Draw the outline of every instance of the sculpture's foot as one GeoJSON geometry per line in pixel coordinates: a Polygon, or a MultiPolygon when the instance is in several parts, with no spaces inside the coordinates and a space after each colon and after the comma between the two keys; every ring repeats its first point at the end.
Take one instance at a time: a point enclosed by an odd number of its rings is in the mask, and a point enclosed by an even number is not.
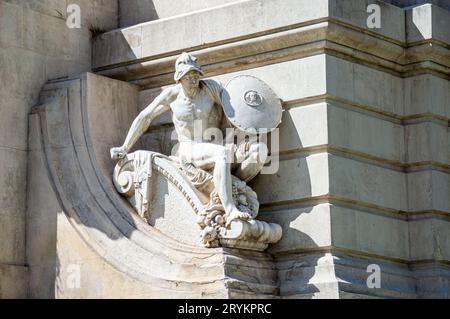
{"type": "Polygon", "coordinates": [[[251,214],[239,211],[238,209],[232,211],[228,214],[225,214],[226,226],[227,228],[231,223],[232,221],[237,220],[243,220],[248,221],[246,220],[251,220],[252,218],[251,214]]]}

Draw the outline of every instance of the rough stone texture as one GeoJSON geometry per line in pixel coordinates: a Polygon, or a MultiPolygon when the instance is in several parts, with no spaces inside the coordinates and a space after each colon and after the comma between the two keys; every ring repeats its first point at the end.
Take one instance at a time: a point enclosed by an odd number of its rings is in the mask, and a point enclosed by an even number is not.
{"type": "Polygon", "coordinates": [[[0,267],[0,298],[5,299],[11,299],[28,296],[28,288],[27,283],[29,270],[28,267],[22,266],[10,265],[2,264],[0,267]]]}
{"type": "Polygon", "coordinates": [[[238,38],[249,38],[253,34],[269,34],[288,27],[297,29],[300,24],[307,24],[311,21],[322,20],[327,18],[354,25],[360,28],[366,28],[366,8],[368,3],[377,3],[383,6],[384,11],[388,18],[384,20],[383,28],[372,31],[399,41],[404,41],[405,35],[404,25],[397,23],[398,16],[404,17],[405,12],[397,7],[386,5],[382,2],[370,0],[364,1],[355,0],[335,1],[321,0],[315,2],[314,6],[310,6],[307,0],[269,0],[264,2],[258,1],[242,1],[218,8],[214,8],[160,21],[141,24],[133,27],[112,31],[100,36],[95,43],[94,67],[100,67],[121,62],[130,62],[136,59],[147,59],[151,56],[198,47],[211,47],[223,42],[238,38]],[[272,19],[261,19],[261,16],[270,16],[275,12],[281,13],[272,19]],[[187,37],[185,32],[176,32],[181,29],[190,33],[187,37]],[[132,47],[133,55],[129,54],[132,47]],[[216,23],[219,19],[223,23],[216,23]],[[118,52],[129,53],[124,55],[118,52]],[[171,41],[165,40],[171,37],[171,41]],[[120,48],[117,52],[114,48],[120,48]],[[208,28],[203,27],[208,24],[208,28]],[[360,14],[351,14],[356,12],[360,14]]]}
{"type": "Polygon", "coordinates": [[[446,0],[382,0],[385,2],[404,8],[404,7],[417,6],[425,4],[431,4],[442,7],[443,8],[450,9],[450,3],[446,0]]]}
{"type": "Polygon", "coordinates": [[[145,22],[167,18],[196,11],[219,6],[238,1],[239,0],[203,0],[201,1],[195,0],[119,0],[120,8],[120,27],[126,27],[145,22]]]}
{"type": "Polygon", "coordinates": [[[76,75],[83,71],[89,70],[91,66],[91,34],[88,28],[98,28],[106,31],[117,27],[117,0],[98,1],[76,0],[71,1],[43,0],[34,1],[22,0],[1,0],[0,5],[0,164],[1,169],[0,186],[2,190],[0,196],[0,267],[2,271],[0,278],[0,297],[27,297],[27,280],[25,244],[25,219],[27,180],[27,137],[28,133],[27,116],[33,106],[37,104],[40,90],[48,80],[76,75]],[[80,5],[82,13],[82,29],[71,29],[66,28],[67,3],[75,3],[80,5]]]}
{"type": "MultiPolygon", "coordinates": [[[[194,0],[119,0],[120,9],[120,27],[124,28],[141,23],[155,20],[168,18],[197,11],[216,7],[229,4],[239,0],[201,0],[203,1],[194,0]]],[[[445,0],[383,0],[382,2],[388,3],[402,8],[430,3],[440,7],[450,9],[450,4],[445,0]]],[[[363,1],[358,0],[353,2],[347,0],[348,6],[343,12],[350,17],[354,14],[360,14],[362,18],[364,11],[357,10],[353,10],[355,3],[363,1]]],[[[336,7],[342,6],[343,1],[336,1],[336,7]]]]}
{"type": "Polygon", "coordinates": [[[425,4],[420,6],[411,8],[406,10],[407,18],[407,28],[409,31],[407,37],[407,42],[412,43],[428,39],[433,39],[442,41],[448,43],[450,42],[450,35],[446,30],[446,23],[448,20],[450,15],[450,11],[430,4],[425,4]]]}

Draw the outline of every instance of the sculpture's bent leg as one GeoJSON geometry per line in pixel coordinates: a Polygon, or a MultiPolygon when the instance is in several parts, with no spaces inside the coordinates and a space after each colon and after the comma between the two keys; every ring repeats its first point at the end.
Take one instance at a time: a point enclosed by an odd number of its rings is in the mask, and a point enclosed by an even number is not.
{"type": "Polygon", "coordinates": [[[213,181],[217,192],[225,210],[227,223],[229,223],[236,219],[242,219],[247,220],[251,218],[251,215],[247,213],[239,211],[233,200],[231,172],[231,161],[232,157],[229,150],[223,146],[210,143],[182,143],[179,151],[181,156],[199,168],[209,168],[213,165],[214,166],[213,177],[213,181]]]}
{"type": "MultiPolygon", "coordinates": [[[[235,176],[244,181],[247,182],[251,180],[259,174],[264,166],[267,160],[268,154],[268,149],[265,143],[255,143],[249,147],[249,151],[244,154],[237,154],[236,158],[244,158],[244,161],[239,165],[234,173],[235,176]]],[[[242,152],[239,149],[238,152],[242,152]]]]}

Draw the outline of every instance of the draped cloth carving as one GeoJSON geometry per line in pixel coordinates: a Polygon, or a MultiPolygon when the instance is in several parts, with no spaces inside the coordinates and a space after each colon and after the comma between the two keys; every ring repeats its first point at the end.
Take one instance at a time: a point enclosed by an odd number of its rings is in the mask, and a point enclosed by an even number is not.
{"type": "Polygon", "coordinates": [[[233,175],[233,199],[240,210],[247,212],[252,216],[249,221],[235,220],[227,224],[225,211],[214,187],[213,178],[210,172],[200,169],[185,161],[181,161],[175,157],[168,157],[158,153],[147,151],[139,151],[129,154],[116,165],[113,177],[114,183],[118,192],[127,198],[140,217],[147,221],[151,213],[152,185],[152,179],[156,171],[162,173],[168,181],[176,185],[183,194],[187,193],[176,179],[161,168],[155,165],[154,158],[159,157],[181,172],[191,186],[198,194],[203,206],[199,208],[194,205],[191,198],[185,198],[192,203],[192,212],[197,214],[198,224],[201,230],[201,238],[205,247],[216,247],[220,246],[263,251],[268,245],[279,241],[283,232],[279,225],[255,220],[259,210],[259,204],[256,193],[244,182],[233,175]]]}

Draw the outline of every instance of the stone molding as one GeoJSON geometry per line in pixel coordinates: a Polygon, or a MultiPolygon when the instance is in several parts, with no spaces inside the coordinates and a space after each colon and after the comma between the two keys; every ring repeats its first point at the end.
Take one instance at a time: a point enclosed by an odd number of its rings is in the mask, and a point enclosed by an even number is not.
{"type": "MultiPolygon", "coordinates": [[[[178,47],[159,53],[146,53],[143,47],[145,40],[149,37],[146,33],[163,26],[168,20],[157,21],[103,34],[94,42],[94,71],[100,74],[131,82],[146,88],[158,87],[171,83],[174,61],[181,51],[188,49],[202,60],[207,76],[212,76],[235,70],[241,70],[303,57],[325,53],[387,71],[399,76],[406,77],[431,72],[447,79],[450,74],[450,40],[440,36],[443,32],[435,22],[418,20],[412,12],[418,8],[401,9],[384,4],[383,10],[387,10],[389,19],[397,19],[385,21],[388,26],[392,24],[392,28],[397,29],[398,19],[407,19],[408,31],[397,30],[403,37],[373,31],[368,29],[358,21],[349,21],[332,12],[328,14],[322,13],[299,22],[295,20],[285,21],[286,25],[271,29],[261,29],[245,36],[227,37],[227,33],[217,35],[216,41],[200,43],[177,43],[178,47]],[[405,33],[411,34],[411,28],[424,29],[427,23],[434,23],[435,32],[419,40],[418,36],[406,38],[405,33]],[[135,40],[137,47],[127,47],[131,38],[135,40]],[[122,54],[110,54],[118,47],[122,47],[122,54]]],[[[441,21],[450,21],[450,13],[431,4],[419,9],[434,12],[438,10],[441,21]]],[[[200,18],[203,13],[194,13],[184,17],[188,25],[200,18]]],[[[227,7],[231,12],[238,3],[227,7]]],[[[152,46],[158,47],[158,43],[153,41],[152,46]]]]}

